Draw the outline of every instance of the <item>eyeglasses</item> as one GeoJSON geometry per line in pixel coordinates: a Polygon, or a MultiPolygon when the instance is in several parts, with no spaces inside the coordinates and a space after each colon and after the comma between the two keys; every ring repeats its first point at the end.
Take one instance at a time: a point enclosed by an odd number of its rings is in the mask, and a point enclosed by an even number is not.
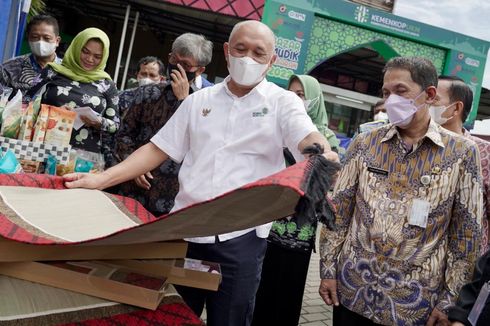
{"type": "Polygon", "coordinates": [[[186,62],[182,61],[178,61],[174,54],[171,54],[169,57],[169,63],[173,65],[175,65],[180,64],[183,68],[185,71],[189,71],[193,68],[197,68],[201,66],[197,65],[191,65],[186,62]]]}

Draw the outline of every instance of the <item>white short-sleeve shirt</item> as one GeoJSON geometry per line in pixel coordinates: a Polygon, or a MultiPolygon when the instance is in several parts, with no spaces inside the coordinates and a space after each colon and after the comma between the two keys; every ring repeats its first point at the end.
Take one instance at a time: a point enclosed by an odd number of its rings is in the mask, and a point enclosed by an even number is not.
{"type": "MultiPolygon", "coordinates": [[[[283,147],[297,148],[300,141],[312,132],[318,131],[305,111],[302,101],[293,93],[265,80],[260,83],[249,93],[242,97],[237,97],[230,92],[227,86],[230,76],[221,83],[198,91],[187,97],[173,116],[150,141],[158,147],[173,160],[182,164],[179,174],[180,186],[172,212],[198,202],[208,200],[244,185],[277,172],[285,168],[283,147]]],[[[258,227],[220,235],[218,240],[223,241],[240,236],[255,229],[259,237],[267,237],[271,227],[270,223],[258,227]]],[[[202,243],[215,243],[215,237],[199,237],[185,240],[202,243]]]]}

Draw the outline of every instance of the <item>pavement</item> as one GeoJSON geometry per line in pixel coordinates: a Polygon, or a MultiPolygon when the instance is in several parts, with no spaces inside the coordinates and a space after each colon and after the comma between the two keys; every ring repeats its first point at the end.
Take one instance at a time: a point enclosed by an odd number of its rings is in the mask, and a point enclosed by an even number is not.
{"type": "Polygon", "coordinates": [[[312,252],[305,289],[301,314],[299,325],[302,326],[332,326],[332,308],[326,305],[319,295],[318,290],[320,282],[319,269],[319,253],[312,252]]]}

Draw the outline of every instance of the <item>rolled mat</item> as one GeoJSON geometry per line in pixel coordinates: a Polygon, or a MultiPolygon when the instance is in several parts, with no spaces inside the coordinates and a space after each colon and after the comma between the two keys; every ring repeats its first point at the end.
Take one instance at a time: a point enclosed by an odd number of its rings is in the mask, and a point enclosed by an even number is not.
{"type": "Polygon", "coordinates": [[[0,175],[0,237],[29,244],[52,245],[83,244],[101,245],[143,243],[222,234],[263,224],[291,215],[297,210],[303,215],[321,214],[326,224],[333,226],[332,208],[326,199],[326,194],[330,187],[339,168],[339,164],[328,161],[321,155],[314,155],[309,160],[294,165],[277,173],[248,184],[209,200],[186,207],[170,214],[155,217],[147,211],[136,201],[130,198],[113,195],[95,190],[85,190],[76,193],[78,200],[70,200],[62,178],[48,175],[24,174],[0,175]],[[32,205],[40,198],[47,198],[41,203],[32,210],[32,205]],[[111,214],[98,214],[99,204],[101,212],[108,209],[111,214]],[[59,193],[48,192],[49,189],[63,190],[59,193]],[[29,189],[13,188],[8,187],[30,187],[29,189]],[[68,198],[61,203],[59,198],[68,198]],[[87,221],[96,221],[88,226],[87,221]],[[52,216],[57,216],[57,220],[53,221],[52,216]]]}

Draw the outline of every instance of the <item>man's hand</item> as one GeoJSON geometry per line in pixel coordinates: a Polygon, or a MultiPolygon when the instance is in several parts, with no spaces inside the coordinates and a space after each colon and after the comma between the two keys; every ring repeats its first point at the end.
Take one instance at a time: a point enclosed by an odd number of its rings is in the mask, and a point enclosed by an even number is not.
{"type": "Polygon", "coordinates": [[[319,293],[322,298],[327,305],[332,305],[338,306],[339,302],[337,294],[337,281],[334,279],[322,279],[320,285],[319,289],[319,293]]]}
{"type": "Polygon", "coordinates": [[[329,151],[323,154],[323,156],[328,160],[335,162],[340,163],[340,161],[339,157],[337,153],[333,151],[329,151]]]}
{"type": "Polygon", "coordinates": [[[459,322],[454,322],[450,325],[453,326],[465,326],[463,323],[459,322]]]}
{"type": "Polygon", "coordinates": [[[427,322],[426,326],[450,326],[451,324],[448,319],[447,315],[442,312],[436,308],[434,308],[427,322]]]}
{"type": "Polygon", "coordinates": [[[103,189],[106,179],[103,174],[83,173],[70,173],[63,176],[64,183],[67,188],[77,188],[98,189],[103,189]]]}
{"type": "Polygon", "coordinates": [[[189,94],[189,82],[186,75],[185,71],[181,65],[177,63],[178,70],[173,69],[170,75],[170,76],[172,80],[171,83],[172,89],[174,94],[178,100],[184,100],[189,94]]]}
{"type": "Polygon", "coordinates": [[[140,187],[144,189],[149,190],[151,187],[151,185],[148,179],[152,180],[153,178],[151,172],[148,172],[143,175],[141,175],[138,177],[134,179],[135,183],[140,187]]]}

